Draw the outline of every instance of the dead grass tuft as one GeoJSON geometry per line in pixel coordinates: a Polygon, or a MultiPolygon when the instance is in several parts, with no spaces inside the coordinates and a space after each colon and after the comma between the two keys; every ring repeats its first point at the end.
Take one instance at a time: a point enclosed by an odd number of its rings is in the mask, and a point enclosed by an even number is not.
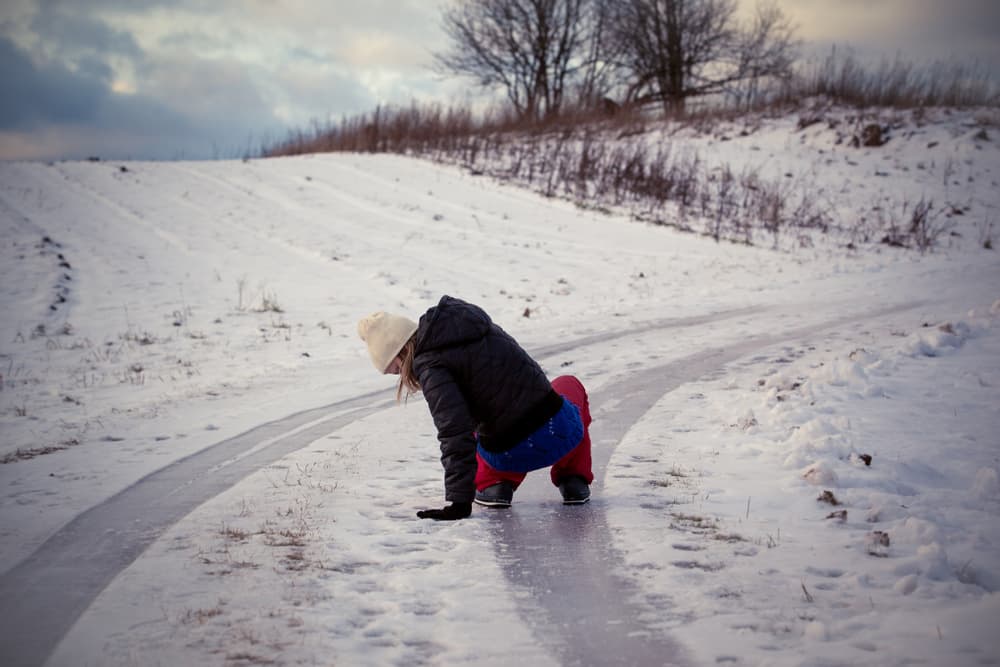
{"type": "Polygon", "coordinates": [[[181,624],[189,625],[193,624],[202,625],[208,620],[221,615],[224,613],[220,605],[212,608],[206,609],[188,610],[180,620],[181,624]]]}
{"type": "MultiPolygon", "coordinates": [[[[31,459],[41,456],[64,450],[81,444],[80,440],[74,438],[70,438],[53,445],[49,445],[41,447],[24,449],[18,448],[13,452],[5,455],[0,459],[0,464],[8,464],[31,459]]],[[[19,416],[25,416],[28,411],[24,410],[24,414],[19,414],[19,416]]]]}

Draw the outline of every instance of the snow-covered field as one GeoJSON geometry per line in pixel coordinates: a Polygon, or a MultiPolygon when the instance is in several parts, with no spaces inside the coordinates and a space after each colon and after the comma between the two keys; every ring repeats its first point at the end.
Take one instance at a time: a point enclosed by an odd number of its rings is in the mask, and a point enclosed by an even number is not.
{"type": "MultiPolygon", "coordinates": [[[[896,129],[885,147],[852,149],[824,125],[797,130],[795,118],[772,120],[725,137],[674,135],[706,160],[810,177],[847,227],[879,200],[897,206],[922,196],[955,213],[954,226],[929,255],[872,244],[848,252],[841,237],[788,252],[729,244],[591,211],[447,167],[395,156],[327,155],[240,162],[0,164],[0,490],[0,570],[8,572],[75,517],[167,465],[267,422],[390,387],[392,380],[375,374],[354,329],[358,318],[378,308],[418,316],[445,292],[479,304],[541,359],[550,375],[574,372],[594,394],[641,371],[710,350],[744,346],[752,352],[705,375],[680,378],[626,431],[595,488],[594,511],[604,512],[614,537],[615,573],[634,583],[635,624],[680,643],[690,664],[998,664],[1000,655],[1000,254],[982,245],[1000,214],[1000,129],[958,112],[896,129]]],[[[442,502],[437,443],[426,407],[418,399],[358,416],[226,489],[171,527],[99,595],[52,653],[51,665],[296,664],[560,664],[560,653],[526,610],[537,593],[512,586],[494,544],[497,512],[477,508],[469,520],[446,524],[417,520],[413,511],[442,502]]],[[[599,416],[630,400],[624,395],[591,409],[599,416]]],[[[511,510],[531,517],[533,499],[511,510]]]]}

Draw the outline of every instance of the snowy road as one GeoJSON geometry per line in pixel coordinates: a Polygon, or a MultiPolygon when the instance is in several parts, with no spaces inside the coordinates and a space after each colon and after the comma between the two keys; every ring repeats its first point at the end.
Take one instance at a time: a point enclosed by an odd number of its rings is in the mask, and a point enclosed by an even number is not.
{"type": "MultiPolygon", "coordinates": [[[[704,351],[623,376],[592,391],[594,460],[596,498],[588,506],[564,507],[543,501],[554,493],[542,473],[529,476],[510,511],[496,512],[490,527],[496,538],[496,553],[509,584],[528,594],[518,597],[537,639],[556,653],[563,664],[686,664],[681,649],[661,634],[651,633],[643,625],[630,585],[612,573],[621,560],[599,491],[613,449],[632,425],[664,394],[760,349],[804,337],[845,324],[917,307],[911,303],[789,331],[779,336],[762,336],[704,351]]],[[[383,390],[299,413],[259,426],[155,472],[110,499],[78,516],[17,566],[0,576],[0,615],[7,619],[0,630],[0,653],[11,666],[41,665],[100,592],[169,527],[196,508],[262,467],[338,429],[394,405],[391,395],[383,390]]],[[[635,335],[635,329],[560,344],[534,352],[539,359],[635,335]]],[[[665,321],[643,328],[643,332],[683,328],[748,314],[744,308],[708,316],[665,321]]]]}
{"type": "Polygon", "coordinates": [[[42,665],[61,639],[99,593],[169,527],[203,503],[260,468],[330,432],[394,403],[385,391],[294,414],[260,426],[165,467],[74,519],[17,566],[0,576],[0,614],[5,620],[0,633],[0,652],[6,665],[42,665]]]}
{"type": "MultiPolygon", "coordinates": [[[[549,645],[564,665],[665,665],[688,664],[681,647],[662,634],[651,632],[640,619],[645,610],[636,604],[640,592],[624,580],[611,574],[623,560],[616,548],[613,527],[609,524],[601,491],[607,465],[617,444],[631,427],[665,394],[720,369],[726,364],[773,345],[798,340],[854,322],[908,310],[920,304],[910,303],[785,332],[778,336],[762,336],[711,349],[625,375],[590,394],[594,420],[592,430],[595,498],[585,506],[560,507],[551,503],[554,492],[544,471],[529,476],[516,494],[516,502],[509,511],[498,512],[493,528],[496,539],[496,552],[510,585],[528,594],[519,597],[538,641],[549,645]]],[[[670,607],[672,601],[661,598],[654,601],[662,609],[670,607]]]]}
{"type": "Polygon", "coordinates": [[[999,211],[1000,142],[987,141],[971,114],[915,119],[883,149],[859,150],[837,143],[832,123],[799,129],[796,117],[768,120],[748,133],[671,135],[670,141],[738,172],[813,173],[838,224],[826,234],[755,234],[752,245],[728,244],[632,220],[627,210],[596,211],[444,166],[399,156],[321,155],[287,159],[192,163],[13,163],[0,165],[0,458],[0,663],[60,667],[198,664],[555,665],[628,662],[802,666],[818,664],[978,664],[999,651],[989,620],[1000,611],[1000,479],[996,433],[1000,431],[1000,262],[986,244],[999,211]],[[572,372],[590,389],[598,483],[591,505],[565,508],[543,472],[531,475],[508,513],[477,509],[469,520],[444,524],[416,520],[414,510],[441,502],[441,472],[433,422],[419,399],[393,408],[388,379],[375,374],[353,330],[359,317],[378,308],[418,316],[444,293],[477,303],[539,358],[549,376],[572,372]],[[851,236],[876,210],[894,220],[921,198],[934,201],[943,236],[934,251],[923,255],[851,236]],[[882,317],[893,303],[924,305],[882,317]]]}

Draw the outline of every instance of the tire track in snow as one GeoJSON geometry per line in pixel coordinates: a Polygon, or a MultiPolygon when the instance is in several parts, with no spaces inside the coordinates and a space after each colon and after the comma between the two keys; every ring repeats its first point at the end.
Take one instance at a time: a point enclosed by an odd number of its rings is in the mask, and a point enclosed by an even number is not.
{"type": "MultiPolygon", "coordinates": [[[[666,364],[627,374],[591,393],[595,424],[592,430],[597,494],[588,506],[562,507],[543,474],[535,473],[519,491],[514,509],[496,515],[494,529],[500,566],[511,585],[530,594],[534,602],[520,602],[540,642],[552,646],[565,664],[662,664],[682,651],[673,640],[649,633],[637,619],[641,609],[627,599],[634,591],[612,572],[624,562],[615,548],[600,496],[600,484],[611,453],[629,428],[664,394],[752,351],[852,322],[913,308],[914,303],[785,332],[779,336],[750,338],[739,344],[710,349],[666,364]],[[544,486],[536,489],[530,480],[543,481],[544,486]]],[[[353,422],[395,405],[394,390],[380,390],[269,422],[168,465],[73,519],[30,555],[0,577],[0,658],[11,667],[41,665],[103,589],[146,550],[163,532],[199,506],[261,468],[353,422]]],[[[634,329],[599,334],[534,351],[539,360],[574,349],[637,335],[634,329]]],[[[749,313],[747,308],[697,317],[658,321],[642,327],[641,331],[667,330],[720,321],[749,313]]]]}
{"type": "MultiPolygon", "coordinates": [[[[409,185],[410,180],[403,178],[394,179],[386,176],[382,170],[363,167],[356,160],[349,163],[343,160],[325,160],[322,164],[355,175],[364,183],[381,182],[386,188],[410,193],[409,201],[421,201],[420,209],[430,213],[437,209],[448,209],[477,223],[475,232],[485,228],[493,231],[500,230],[505,236],[516,238],[522,231],[529,230],[532,235],[546,244],[552,243],[564,248],[568,246],[578,250],[580,254],[590,254],[608,251],[606,246],[585,242],[561,229],[555,230],[539,224],[531,214],[536,213],[541,205],[554,207],[575,206],[570,200],[558,198],[547,198],[541,193],[512,186],[502,191],[502,201],[508,204],[514,200],[522,210],[519,214],[509,216],[505,213],[490,210],[486,207],[473,205],[453,198],[451,185],[468,183],[468,178],[485,178],[504,185],[504,181],[488,177],[469,176],[462,173],[460,166],[447,163],[431,163],[432,167],[440,172],[439,178],[450,179],[442,184],[448,187],[436,188],[440,195],[425,191],[409,185]],[[521,217],[528,217],[532,222],[523,222],[521,217]]],[[[654,254],[648,249],[614,248],[617,255],[626,254],[641,258],[654,254]]],[[[550,263],[558,259],[542,251],[538,254],[550,263]]],[[[492,191],[481,188],[473,191],[479,197],[492,191]]],[[[470,232],[470,228],[464,226],[457,229],[461,232],[470,232]]],[[[415,163],[425,167],[420,160],[414,159],[415,163]]]]}
{"type": "MultiPolygon", "coordinates": [[[[347,271],[344,266],[332,261],[330,255],[325,253],[314,243],[307,247],[296,244],[276,234],[274,230],[264,230],[241,223],[231,216],[217,214],[205,206],[191,201],[183,197],[175,197],[171,202],[195,213],[210,216],[213,225],[223,225],[235,233],[251,236],[262,244],[279,247],[294,256],[337,271],[347,271]]],[[[258,210],[266,204],[272,203],[273,199],[261,199],[251,191],[246,191],[237,186],[205,172],[199,172],[173,164],[167,164],[166,167],[197,182],[211,181],[245,197],[257,197],[255,203],[258,210]]],[[[298,223],[306,221],[300,208],[292,213],[298,223]]],[[[280,207],[275,219],[280,219],[290,213],[286,207],[280,207]]]]}
{"type": "Polygon", "coordinates": [[[7,667],[42,665],[65,634],[102,590],[169,527],[199,506],[257,470],[306,445],[361,418],[395,405],[393,392],[381,390],[269,422],[182,459],[143,478],[111,498],[77,516],[29,556],[0,577],[0,662],[7,667]]]}
{"type": "MultiPolygon", "coordinates": [[[[279,212],[276,218],[289,215],[315,229],[316,238],[348,251],[347,257],[358,254],[385,258],[378,264],[396,267],[394,273],[422,277],[433,271],[446,277],[458,272],[482,280],[478,273],[481,262],[469,260],[470,254],[460,247],[451,252],[454,264],[443,269],[414,259],[423,256],[416,244],[421,243],[437,249],[468,231],[456,225],[443,230],[432,229],[424,217],[376,199],[366,199],[363,194],[348,194],[346,189],[307,175],[315,170],[302,168],[298,176],[309,179],[309,192],[298,199],[286,196],[289,189],[276,188],[273,184],[261,184],[259,191],[249,191],[225,178],[211,173],[206,169],[171,165],[174,170],[210,182],[242,196],[256,197],[259,208],[268,207],[279,212]],[[404,235],[397,234],[396,228],[370,224],[370,220],[387,220],[404,225],[410,232],[404,235]],[[326,211],[329,228],[312,225],[309,221],[316,211],[326,211]],[[455,265],[464,261],[462,270],[455,265]],[[330,209],[339,203],[337,210],[330,209]]],[[[368,269],[359,268],[349,261],[339,263],[340,270],[360,276],[369,276],[368,269]]],[[[300,181],[290,172],[274,172],[274,177],[294,187],[300,181]]],[[[386,280],[390,289],[396,284],[394,276],[380,274],[375,278],[386,280]]],[[[406,295],[390,291],[388,295],[394,300],[407,301],[406,295]]],[[[248,227],[255,235],[261,232],[248,227]]],[[[293,241],[282,241],[294,247],[293,241]]],[[[310,162],[307,167],[316,166],[310,162]]]]}
{"type": "MultiPolygon", "coordinates": [[[[532,472],[515,494],[515,502],[510,510],[495,510],[493,529],[497,556],[507,580],[516,591],[521,612],[540,644],[549,646],[564,665],[691,665],[683,647],[674,638],[654,633],[641,622],[640,615],[649,610],[634,600],[642,593],[633,584],[615,573],[626,561],[616,549],[601,493],[611,455],[630,428],[667,393],[714,372],[722,372],[725,365],[765,348],[805,338],[850,324],[919,307],[919,303],[908,303],[787,331],[780,335],[751,337],[740,343],[707,349],[680,359],[628,373],[591,391],[594,496],[590,503],[579,506],[562,506],[558,491],[550,484],[548,470],[532,472]]],[[[569,343],[550,348],[555,354],[578,346],[569,343]]],[[[691,318],[690,324],[706,323],[712,318],[691,318]]],[[[615,337],[597,335],[592,342],[601,342],[615,337]]],[[[659,601],[660,609],[669,608],[670,601],[659,601]]]]}
{"type": "MultiPolygon", "coordinates": [[[[143,214],[113,200],[99,191],[91,185],[70,174],[64,169],[58,166],[52,167],[63,181],[63,185],[71,190],[79,196],[87,199],[115,214],[120,219],[133,222],[141,226],[157,237],[186,255],[191,255],[191,250],[187,243],[179,237],[166,231],[146,218],[143,214]]],[[[54,179],[53,175],[46,171],[40,171],[46,178],[54,179]]],[[[53,189],[58,191],[60,189],[57,184],[53,189]]]]}

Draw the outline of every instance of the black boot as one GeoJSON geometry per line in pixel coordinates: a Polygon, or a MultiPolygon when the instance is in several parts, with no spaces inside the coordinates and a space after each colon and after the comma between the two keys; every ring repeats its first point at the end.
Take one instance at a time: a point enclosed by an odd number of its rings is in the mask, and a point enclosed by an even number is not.
{"type": "Polygon", "coordinates": [[[474,499],[476,503],[487,507],[502,508],[510,507],[515,486],[510,482],[502,481],[481,490],[477,490],[474,499]]]}
{"type": "Polygon", "coordinates": [[[582,477],[576,476],[571,476],[562,479],[559,484],[559,488],[563,498],[563,503],[569,505],[582,504],[588,502],[590,498],[590,492],[589,485],[582,477]]]}

